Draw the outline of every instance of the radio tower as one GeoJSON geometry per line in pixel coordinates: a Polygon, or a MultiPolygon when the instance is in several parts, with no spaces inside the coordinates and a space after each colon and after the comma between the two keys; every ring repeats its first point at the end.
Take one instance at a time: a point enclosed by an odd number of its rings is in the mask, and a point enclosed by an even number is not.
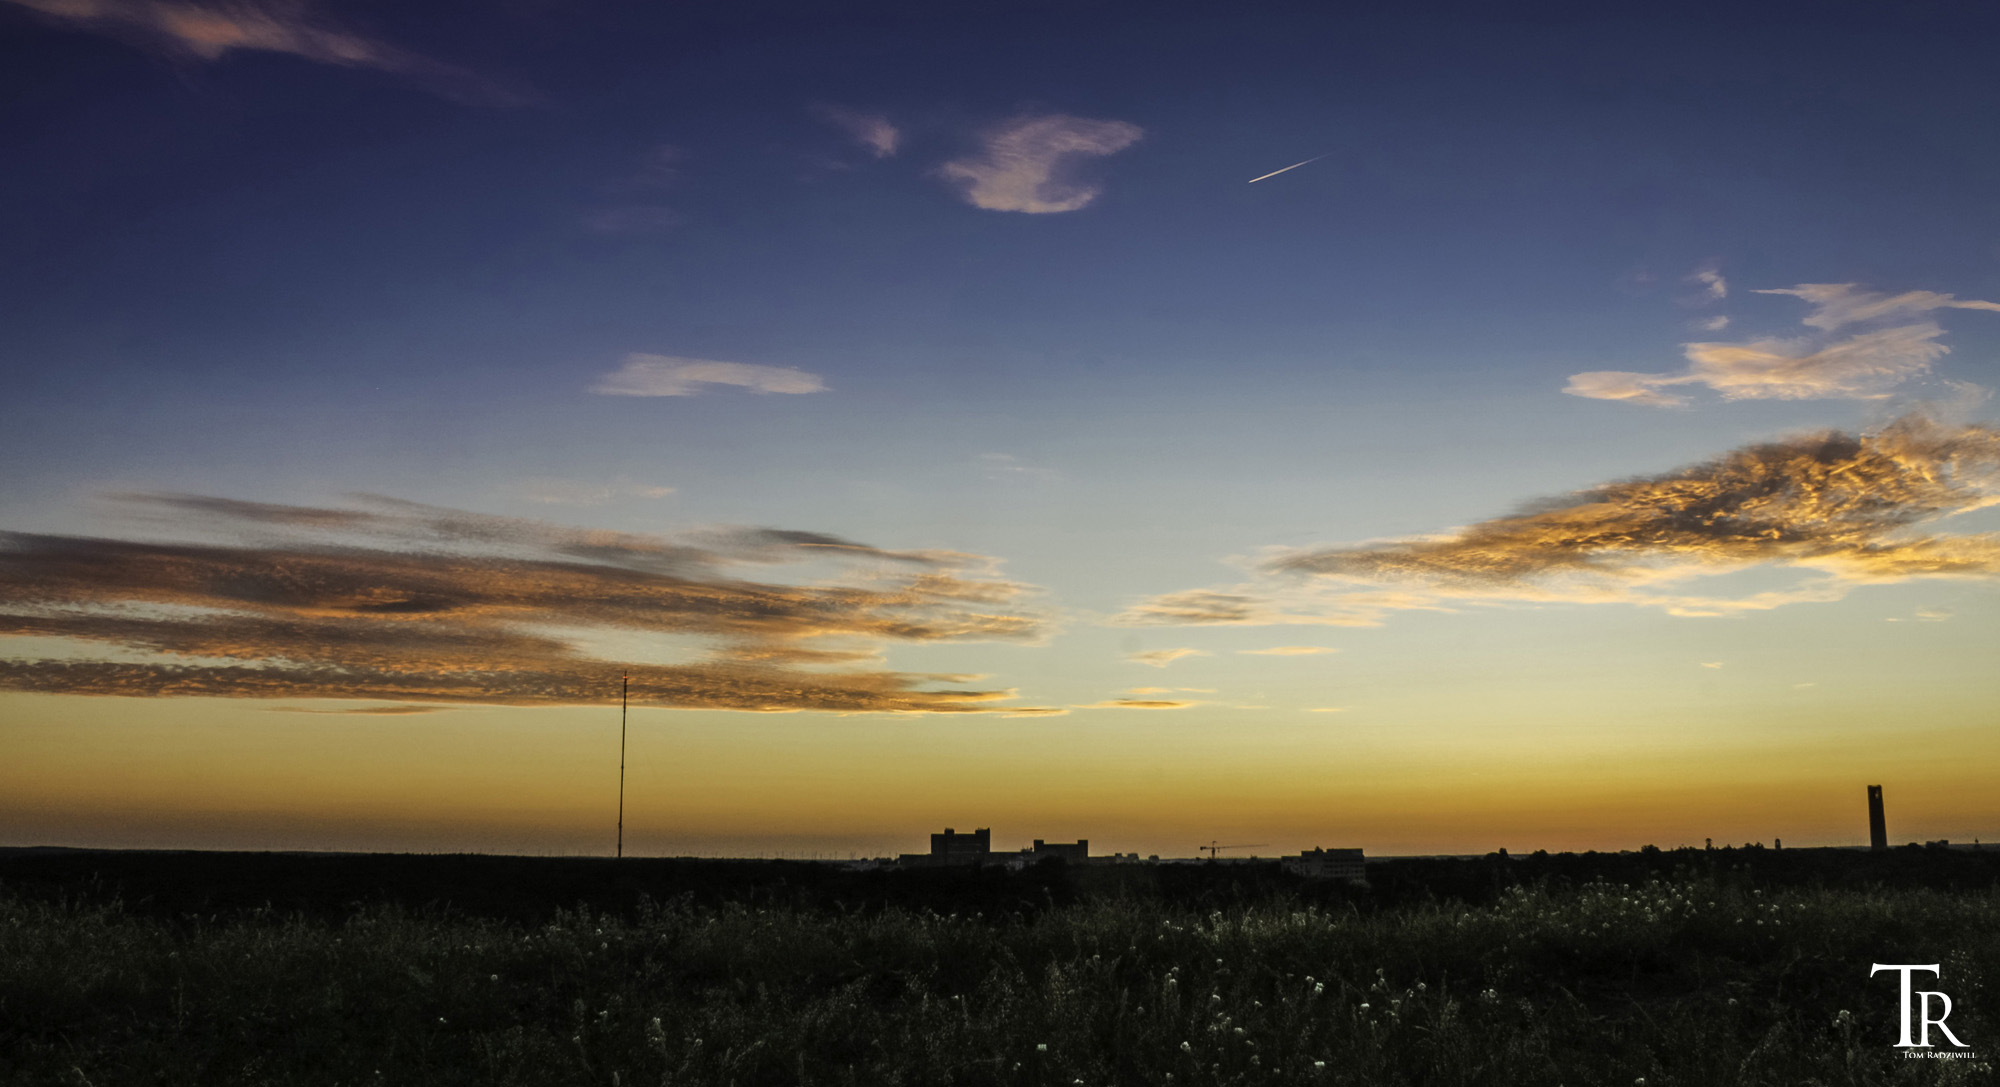
{"type": "Polygon", "coordinates": [[[629,699],[629,672],[622,676],[621,699],[621,732],[616,857],[622,860],[622,838],[623,804],[626,746],[626,724],[629,699]]]}

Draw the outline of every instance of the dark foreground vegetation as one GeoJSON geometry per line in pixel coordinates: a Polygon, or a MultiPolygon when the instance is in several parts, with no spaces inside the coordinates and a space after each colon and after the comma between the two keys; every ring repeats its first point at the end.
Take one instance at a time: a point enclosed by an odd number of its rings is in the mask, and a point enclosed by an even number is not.
{"type": "Polygon", "coordinates": [[[1829,851],[1724,850],[1372,864],[1367,888],[1301,883],[1266,865],[851,873],[806,863],[186,854],[0,855],[0,1083],[13,1084],[1408,1084],[1575,1085],[1992,1083],[2000,1019],[1990,984],[2000,976],[2000,855],[1908,849],[1875,856],[1829,851]],[[1976,1057],[1912,1061],[1896,1048],[1900,1009],[1894,976],[1868,976],[1872,963],[1940,963],[1943,978],[1918,985],[1951,995],[1950,1027],[1976,1057]]]}

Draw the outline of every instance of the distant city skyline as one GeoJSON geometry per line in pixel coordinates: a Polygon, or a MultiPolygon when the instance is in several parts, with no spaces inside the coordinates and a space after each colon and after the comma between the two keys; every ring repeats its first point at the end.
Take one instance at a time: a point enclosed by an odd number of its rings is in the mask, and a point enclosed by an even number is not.
{"type": "Polygon", "coordinates": [[[0,751],[0,845],[612,853],[621,676],[632,677],[622,828],[625,855],[894,854],[937,826],[1010,826],[1112,852],[1182,856],[1202,841],[1364,847],[1374,856],[1783,840],[1790,846],[1867,844],[1857,790],[1885,787],[1893,842],[2000,837],[1991,661],[2000,643],[2000,212],[1984,194],[2000,154],[1982,135],[2000,84],[1982,49],[2000,22],[1986,7],[1578,10],[1443,3],[1364,12],[1303,5],[821,9],[704,2],[682,5],[0,0],[0,186],[0,751]]]}

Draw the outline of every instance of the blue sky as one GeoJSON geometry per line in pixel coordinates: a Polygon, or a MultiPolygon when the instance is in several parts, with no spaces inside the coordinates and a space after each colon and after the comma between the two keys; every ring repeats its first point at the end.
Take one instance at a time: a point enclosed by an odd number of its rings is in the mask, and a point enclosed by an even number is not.
{"type": "MultiPolygon", "coordinates": [[[[0,351],[0,529],[22,534],[4,574],[16,719],[34,722],[37,774],[72,773],[79,728],[182,729],[188,703],[292,736],[322,725],[288,708],[426,708],[381,720],[410,734],[499,705],[577,713],[570,668],[668,663],[651,701],[775,761],[769,729],[862,729],[847,713],[955,684],[991,698],[914,717],[944,737],[906,773],[960,773],[983,757],[960,710],[1035,708],[1059,742],[1135,745],[1247,736],[1238,784],[1292,763],[1297,735],[1413,768],[1499,717],[1510,744],[1562,765],[1582,728],[1648,701],[1783,734],[1791,714],[1855,715],[1872,699],[1959,728],[1995,629],[1992,388],[2000,327],[1999,151],[1982,134],[2000,85],[1982,50],[1996,18],[1978,5],[1521,6],[1070,6],[443,4],[208,5],[194,0],[6,0],[0,11],[0,351]],[[556,637],[507,649],[569,678],[446,689],[409,678],[472,666],[450,654],[363,682],[344,638],[403,638],[416,628],[442,639],[556,637]],[[611,579],[668,572],[713,592],[756,584],[797,626],[607,615],[611,579]],[[252,563],[305,563],[285,576],[402,585],[438,626],[392,625],[350,589],[316,601],[229,588],[252,563]],[[1852,455],[1858,467],[1775,514],[1730,485],[1852,455]],[[545,564],[426,595],[442,566],[499,549],[545,564]],[[1768,542],[1680,533],[1713,486],[1768,542]],[[212,565],[200,591],[158,581],[169,543],[212,565]],[[245,610],[316,626],[285,645],[230,627],[245,610]],[[1608,535],[1572,538],[1557,523],[1610,503],[1608,535]],[[556,563],[597,563],[574,601],[550,587],[556,563]],[[1811,698],[1838,674],[1864,686],[1813,710],[1764,700],[1811,698]],[[131,661],[140,672],[83,680],[59,660],[131,661]],[[110,619],[191,609],[164,635],[110,619]],[[830,675],[849,686],[828,702],[781,693],[830,675]],[[1187,593],[1227,594],[1247,611],[1196,615],[1187,593]],[[1858,442],[1834,454],[1797,436],[1832,431],[1858,442]],[[1766,685],[1733,686],[1748,658],[1767,661],[1766,685]],[[104,568],[103,538],[147,573],[104,568]],[[832,638],[846,658],[782,657],[832,638]],[[719,668],[760,693],[718,696],[719,668]],[[750,729],[745,708],[800,711],[750,729]],[[304,683],[305,658],[349,680],[304,683]]],[[[1605,799],[1574,766],[1550,779],[1572,806],[1539,823],[1480,793],[1434,821],[1598,846],[1664,827],[1605,799]]],[[[791,838],[716,807],[660,820],[660,850],[777,849],[791,838]]],[[[1649,729],[1603,748],[1606,764],[1725,758],[1712,732],[1649,729]]],[[[1154,796],[1092,810],[1150,849],[1186,836],[1154,796]]],[[[1361,824],[1280,806],[1243,831],[1303,846],[1361,824]]],[[[1909,738],[1879,721],[1848,767],[1786,788],[1838,790],[1909,738]]],[[[1937,832],[1969,837],[2000,814],[1932,781],[1937,832]]],[[[287,815],[337,845],[365,803],[337,792],[287,815]]],[[[829,841],[868,849],[892,832],[847,801],[825,800],[829,841]]],[[[69,831],[52,800],[13,812],[13,833],[113,842],[130,828],[69,831]]],[[[217,739],[175,757],[227,777],[240,749],[217,739]]],[[[1833,800],[1786,837],[1845,834],[1833,800]]],[[[1474,845],[1435,828],[1394,838],[1409,849],[1474,845]]],[[[1009,794],[1016,818],[1089,821],[1009,794]]],[[[982,814],[911,809],[911,831],[982,814]]]]}

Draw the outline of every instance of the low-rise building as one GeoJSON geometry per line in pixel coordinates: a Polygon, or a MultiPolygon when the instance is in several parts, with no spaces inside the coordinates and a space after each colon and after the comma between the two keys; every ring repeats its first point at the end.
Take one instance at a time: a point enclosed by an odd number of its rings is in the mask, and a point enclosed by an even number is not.
{"type": "Polygon", "coordinates": [[[1087,839],[1081,839],[1073,843],[1052,843],[1035,838],[1031,850],[1022,851],[1035,861],[1052,857],[1059,858],[1069,863],[1080,864],[1089,859],[1087,839]]]}
{"type": "Polygon", "coordinates": [[[1365,878],[1365,865],[1364,850],[1360,848],[1339,848],[1333,849],[1317,848],[1294,857],[1283,857],[1281,862],[1285,870],[1308,878],[1325,879],[1361,880],[1365,878]]]}

